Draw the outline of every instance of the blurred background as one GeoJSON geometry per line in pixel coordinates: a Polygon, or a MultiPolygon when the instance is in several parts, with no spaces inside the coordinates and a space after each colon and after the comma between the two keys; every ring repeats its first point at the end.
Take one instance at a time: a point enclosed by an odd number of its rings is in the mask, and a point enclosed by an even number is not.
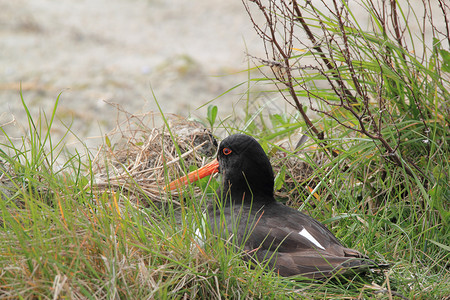
{"type": "MultiPolygon", "coordinates": [[[[147,111],[158,111],[155,97],[164,113],[175,113],[183,116],[206,117],[207,102],[217,105],[221,117],[242,112],[248,86],[245,84],[220,97],[221,94],[247,80],[249,73],[242,70],[255,66],[254,62],[249,62],[246,53],[259,57],[265,57],[262,42],[254,31],[250,20],[241,1],[205,0],[57,0],[0,0],[0,124],[8,133],[10,137],[20,138],[28,128],[26,117],[19,93],[21,87],[24,101],[35,118],[40,111],[50,115],[59,93],[60,101],[56,115],[58,120],[52,130],[54,136],[62,135],[66,130],[65,126],[71,126],[73,132],[90,146],[95,146],[101,141],[100,136],[113,128],[117,120],[117,110],[111,103],[119,104],[124,110],[134,114],[147,111]]],[[[281,101],[269,104],[270,109],[286,110],[285,104],[281,101]]],[[[259,97],[261,102],[254,103],[255,107],[268,101],[267,97],[259,97]]],[[[78,143],[76,138],[68,137],[68,143],[78,143]]]]}
{"type": "MultiPolygon", "coordinates": [[[[0,126],[16,120],[15,124],[4,127],[14,136],[19,137],[24,133],[20,127],[27,124],[25,111],[22,105],[19,92],[21,86],[23,97],[34,117],[41,111],[50,116],[57,97],[61,93],[57,117],[72,128],[79,138],[92,137],[86,141],[90,146],[100,142],[95,137],[110,130],[116,123],[116,109],[106,102],[117,103],[130,113],[138,113],[151,110],[158,111],[153,92],[164,113],[205,116],[207,107],[199,107],[247,79],[248,74],[239,72],[249,67],[245,52],[263,56],[260,42],[254,31],[241,1],[203,0],[100,0],[90,1],[68,0],[57,1],[47,0],[0,0],[0,126]]],[[[218,99],[213,104],[220,105],[219,112],[222,116],[233,112],[233,103],[238,106],[240,98],[245,86],[218,99]]],[[[64,133],[65,129],[60,122],[56,122],[53,134],[64,133]]]]}

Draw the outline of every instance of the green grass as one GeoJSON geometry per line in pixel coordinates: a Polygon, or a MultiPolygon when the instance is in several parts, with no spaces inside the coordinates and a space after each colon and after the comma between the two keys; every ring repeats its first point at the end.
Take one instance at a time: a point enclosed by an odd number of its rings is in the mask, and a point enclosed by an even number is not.
{"type": "MultiPolygon", "coordinates": [[[[112,187],[104,192],[97,192],[92,186],[92,157],[86,149],[86,155],[64,153],[60,141],[53,141],[49,133],[57,105],[57,100],[49,122],[43,114],[36,123],[29,114],[30,131],[21,144],[2,143],[1,160],[2,182],[9,182],[7,189],[2,186],[0,242],[0,297],[13,298],[25,298],[84,297],[93,299],[118,297],[132,299],[155,298],[290,298],[334,299],[353,297],[371,298],[383,290],[382,297],[387,298],[390,292],[409,298],[441,298],[450,292],[448,265],[448,230],[443,226],[438,213],[419,201],[425,187],[417,187],[413,179],[408,181],[398,170],[387,174],[382,195],[370,201],[377,201],[377,211],[370,210],[364,203],[365,186],[342,190],[342,185],[352,181],[352,170],[342,173],[338,167],[316,166],[313,177],[321,180],[319,191],[321,201],[313,201],[304,193],[305,211],[330,226],[333,232],[348,245],[366,253],[372,258],[389,262],[392,266],[386,274],[369,274],[346,278],[336,278],[321,283],[280,277],[261,266],[250,265],[243,262],[239,253],[227,242],[215,239],[209,233],[204,247],[197,246],[195,231],[200,225],[205,204],[192,197],[188,189],[181,207],[168,202],[164,205],[153,204],[148,208],[136,206],[136,201],[131,201],[129,192],[112,187]],[[58,171],[53,170],[57,164],[61,165],[58,171]],[[406,197],[401,193],[410,190],[406,197]]],[[[358,155],[358,151],[349,150],[345,154],[346,159],[355,161],[369,159],[358,155]]],[[[276,137],[263,143],[270,153],[276,137]]],[[[277,132],[277,127],[268,126],[267,131],[277,132]]],[[[152,199],[140,199],[150,203],[152,199]]],[[[234,131],[231,125],[227,130],[234,131]]]]}

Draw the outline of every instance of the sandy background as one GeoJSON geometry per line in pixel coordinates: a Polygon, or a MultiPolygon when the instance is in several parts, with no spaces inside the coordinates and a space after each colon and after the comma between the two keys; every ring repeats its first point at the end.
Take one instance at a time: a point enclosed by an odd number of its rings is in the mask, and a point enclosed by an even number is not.
{"type": "MultiPolygon", "coordinates": [[[[27,127],[25,113],[20,100],[19,87],[21,83],[24,99],[36,119],[40,110],[50,116],[56,98],[61,94],[57,117],[66,125],[71,125],[73,131],[90,146],[96,146],[100,141],[97,137],[113,128],[116,123],[116,110],[104,101],[115,102],[131,113],[138,113],[151,110],[158,111],[152,92],[152,88],[163,112],[206,117],[206,107],[198,108],[234,86],[246,80],[247,73],[237,73],[248,68],[245,51],[255,56],[264,57],[262,43],[254,31],[241,1],[203,0],[0,0],[0,123],[11,137],[20,139],[27,127]]],[[[246,90],[244,86],[214,101],[219,107],[220,116],[225,116],[235,111],[242,113],[242,93],[246,90]]],[[[51,134],[57,140],[65,131],[64,126],[58,120],[51,134]]],[[[68,137],[68,144],[76,145],[77,141],[74,137],[68,137]]],[[[275,105],[272,109],[285,109],[275,105]]]]}
{"type": "MultiPolygon", "coordinates": [[[[50,115],[57,96],[62,92],[57,117],[67,124],[72,123],[73,131],[81,138],[94,137],[113,128],[116,120],[116,111],[104,101],[118,103],[127,111],[134,113],[157,109],[152,90],[165,113],[206,116],[206,108],[196,109],[201,105],[215,98],[230,88],[246,80],[247,73],[235,73],[247,68],[246,46],[252,54],[262,54],[259,39],[254,32],[241,1],[206,0],[100,0],[90,1],[68,0],[57,1],[49,0],[0,0],[0,124],[5,124],[14,118],[18,121],[13,125],[3,127],[14,137],[19,137],[23,132],[20,125],[26,125],[25,113],[20,100],[19,87],[21,83],[24,98],[33,115],[37,116],[40,109],[50,115]]],[[[215,101],[222,116],[231,113],[234,105],[238,105],[242,88],[215,101]]],[[[54,130],[55,138],[65,130],[58,123],[54,130]]],[[[86,139],[88,145],[96,145],[99,139],[86,139]]],[[[77,141],[69,138],[69,143],[77,141]]]]}

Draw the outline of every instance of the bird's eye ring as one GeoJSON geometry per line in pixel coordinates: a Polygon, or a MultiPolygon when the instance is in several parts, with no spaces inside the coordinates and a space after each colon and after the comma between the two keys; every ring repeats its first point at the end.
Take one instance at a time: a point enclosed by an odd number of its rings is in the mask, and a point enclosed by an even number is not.
{"type": "Polygon", "coordinates": [[[232,150],[228,148],[224,148],[222,152],[223,152],[224,155],[228,155],[232,153],[232,150]]]}

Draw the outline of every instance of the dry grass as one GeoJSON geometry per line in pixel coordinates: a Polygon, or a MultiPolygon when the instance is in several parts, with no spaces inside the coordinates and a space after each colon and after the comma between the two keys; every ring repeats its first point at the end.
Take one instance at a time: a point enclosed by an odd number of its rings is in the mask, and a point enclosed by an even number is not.
{"type": "MultiPolygon", "coordinates": [[[[94,187],[99,191],[110,191],[112,187],[119,189],[124,189],[134,194],[139,192],[155,202],[167,201],[167,196],[162,189],[167,181],[184,175],[185,171],[184,166],[201,166],[216,153],[217,142],[211,133],[201,123],[186,120],[175,115],[168,116],[170,132],[165,125],[156,126],[155,115],[150,112],[142,115],[135,115],[127,114],[128,118],[106,136],[106,143],[100,147],[93,161],[95,181],[94,187]]],[[[172,196],[177,196],[178,192],[174,191],[172,196]]]]}

